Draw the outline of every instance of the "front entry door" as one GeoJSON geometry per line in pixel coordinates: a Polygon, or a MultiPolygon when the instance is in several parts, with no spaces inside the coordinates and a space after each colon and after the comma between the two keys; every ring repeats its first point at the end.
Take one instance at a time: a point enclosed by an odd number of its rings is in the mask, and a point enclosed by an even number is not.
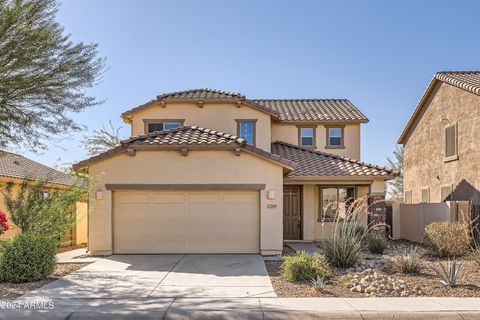
{"type": "Polygon", "coordinates": [[[301,186],[284,186],[283,205],[283,236],[285,240],[301,240],[301,226],[302,222],[301,205],[301,186]]]}

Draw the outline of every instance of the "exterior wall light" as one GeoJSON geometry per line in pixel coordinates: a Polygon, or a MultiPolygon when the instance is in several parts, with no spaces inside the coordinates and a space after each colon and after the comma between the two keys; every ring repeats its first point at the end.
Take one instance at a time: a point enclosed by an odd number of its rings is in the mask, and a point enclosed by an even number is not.
{"type": "Polygon", "coordinates": [[[277,197],[276,196],[275,190],[268,190],[267,193],[267,199],[272,200],[273,200],[277,197]]]}
{"type": "Polygon", "coordinates": [[[97,190],[95,193],[95,199],[98,200],[102,200],[103,198],[103,191],[101,190],[97,190]]]}

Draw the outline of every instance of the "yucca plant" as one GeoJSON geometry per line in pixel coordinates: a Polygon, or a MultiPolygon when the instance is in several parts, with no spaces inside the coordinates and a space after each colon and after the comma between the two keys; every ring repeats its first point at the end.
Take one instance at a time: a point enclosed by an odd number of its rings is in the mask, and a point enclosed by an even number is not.
{"type": "Polygon", "coordinates": [[[398,256],[394,259],[394,264],[397,269],[403,273],[408,274],[416,274],[420,273],[423,265],[422,260],[423,254],[418,247],[411,247],[410,249],[406,249],[398,256]]]}
{"type": "Polygon", "coordinates": [[[436,268],[432,266],[432,268],[437,275],[441,278],[441,284],[444,286],[448,286],[453,287],[457,286],[457,279],[459,275],[462,266],[462,262],[457,260],[454,258],[450,259],[449,257],[446,267],[440,262],[438,262],[440,269],[436,268]]]}
{"type": "Polygon", "coordinates": [[[338,215],[336,216],[333,222],[333,233],[331,239],[324,241],[323,246],[326,257],[332,266],[343,268],[353,267],[358,261],[360,251],[364,245],[364,240],[370,229],[363,226],[360,220],[362,215],[366,214],[368,207],[368,200],[364,197],[356,200],[347,207],[344,219],[338,215]]]}

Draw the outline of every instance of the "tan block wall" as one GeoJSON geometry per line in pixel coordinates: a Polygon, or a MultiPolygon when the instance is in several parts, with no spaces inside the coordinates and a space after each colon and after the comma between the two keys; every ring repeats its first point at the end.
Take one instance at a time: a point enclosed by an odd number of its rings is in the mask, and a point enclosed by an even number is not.
{"type": "Polygon", "coordinates": [[[480,144],[479,140],[480,134],[480,96],[441,82],[433,93],[421,118],[411,132],[404,146],[404,191],[412,190],[412,203],[419,203],[421,199],[421,188],[430,187],[430,202],[441,202],[441,186],[451,184],[456,185],[461,183],[461,188],[468,189],[473,188],[480,191],[480,144]],[[444,150],[445,146],[444,127],[449,123],[442,119],[447,119],[451,123],[458,122],[458,160],[444,163],[444,150]]]}
{"type": "Polygon", "coordinates": [[[76,205],[76,227],[75,225],[76,233],[76,244],[80,244],[87,243],[88,239],[88,203],[86,202],[77,202],[76,205]]]}
{"type": "Polygon", "coordinates": [[[281,252],[283,245],[283,168],[266,160],[244,152],[239,156],[235,156],[232,151],[191,150],[186,158],[177,151],[138,151],[134,157],[129,156],[125,153],[119,154],[91,165],[90,170],[90,177],[96,181],[96,190],[103,190],[103,200],[94,200],[94,191],[90,197],[90,211],[89,248],[93,254],[110,254],[112,250],[112,192],[105,189],[104,185],[108,183],[122,184],[127,183],[154,184],[200,184],[231,183],[248,184],[257,183],[266,184],[266,188],[260,192],[260,247],[263,254],[277,254],[281,252]],[[268,200],[266,194],[268,190],[276,191],[276,200],[268,200]],[[267,204],[276,204],[277,208],[267,208],[267,204]]]}
{"type": "MultiPolygon", "coordinates": [[[[316,150],[334,154],[355,159],[360,160],[361,156],[360,151],[361,144],[360,139],[360,124],[351,124],[345,125],[344,132],[344,139],[345,149],[330,149],[326,148],[326,138],[327,130],[324,125],[318,125],[316,129],[316,150]]],[[[274,123],[272,126],[272,141],[283,141],[291,144],[298,145],[298,126],[291,124],[286,124],[274,123]]]]}
{"type": "Polygon", "coordinates": [[[232,134],[237,136],[237,123],[234,119],[258,119],[256,123],[256,146],[265,150],[271,151],[271,124],[270,115],[247,106],[243,106],[239,108],[234,104],[222,103],[224,104],[215,104],[207,103],[201,109],[197,104],[191,103],[167,103],[165,108],[160,107],[160,105],[153,105],[134,114],[132,125],[132,136],[140,135],[145,133],[144,119],[185,119],[184,125],[199,126],[232,134]]]}

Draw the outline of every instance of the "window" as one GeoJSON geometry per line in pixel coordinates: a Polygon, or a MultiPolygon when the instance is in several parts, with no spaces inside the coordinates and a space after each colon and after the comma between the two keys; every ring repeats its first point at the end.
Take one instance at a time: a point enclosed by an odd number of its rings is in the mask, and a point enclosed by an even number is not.
{"type": "Polygon", "coordinates": [[[247,141],[248,144],[255,145],[256,136],[256,130],[255,126],[256,124],[257,119],[237,119],[237,136],[247,141]]]}
{"type": "Polygon", "coordinates": [[[448,125],[445,129],[445,159],[448,160],[454,160],[458,158],[457,153],[457,127],[456,123],[454,124],[448,125]]]}
{"type": "Polygon", "coordinates": [[[315,127],[299,127],[299,146],[310,148],[315,148],[315,127]]]}
{"type": "Polygon", "coordinates": [[[42,193],[42,197],[43,199],[47,199],[49,195],[49,191],[47,190],[43,190],[42,193]]]}
{"type": "Polygon", "coordinates": [[[145,133],[151,133],[157,131],[161,131],[173,129],[183,126],[184,120],[185,119],[177,120],[173,120],[151,119],[146,119],[144,120],[145,126],[145,133]]]}
{"type": "Polygon", "coordinates": [[[404,203],[407,204],[412,204],[412,191],[406,191],[404,194],[404,203]]]}
{"type": "Polygon", "coordinates": [[[327,147],[334,148],[343,148],[344,146],[344,127],[326,127],[327,131],[327,147]]]}
{"type": "Polygon", "coordinates": [[[453,201],[452,197],[451,196],[453,189],[452,185],[446,185],[441,187],[441,200],[442,202],[449,201],[453,201]]]}
{"type": "Polygon", "coordinates": [[[421,202],[424,203],[429,203],[430,201],[430,191],[428,187],[426,188],[422,188],[421,193],[421,202]]]}
{"type": "Polygon", "coordinates": [[[345,218],[348,210],[350,206],[353,202],[355,198],[355,187],[320,187],[320,220],[333,220],[338,214],[341,218],[345,218]]]}

